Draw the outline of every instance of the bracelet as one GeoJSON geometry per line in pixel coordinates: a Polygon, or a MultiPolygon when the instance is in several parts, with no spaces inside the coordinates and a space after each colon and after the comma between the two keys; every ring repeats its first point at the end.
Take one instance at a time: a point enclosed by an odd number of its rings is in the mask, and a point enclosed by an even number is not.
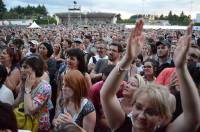
{"type": "Polygon", "coordinates": [[[129,69],[129,68],[124,69],[119,66],[119,64],[117,64],[117,70],[121,72],[126,71],[130,70],[129,69]]]}
{"type": "Polygon", "coordinates": [[[26,91],[25,89],[25,94],[31,94],[31,91],[26,91]]]}

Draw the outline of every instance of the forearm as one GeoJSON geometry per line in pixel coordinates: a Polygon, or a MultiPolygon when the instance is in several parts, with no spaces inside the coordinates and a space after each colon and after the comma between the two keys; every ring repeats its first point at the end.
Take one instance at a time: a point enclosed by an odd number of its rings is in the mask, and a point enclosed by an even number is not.
{"type": "Polygon", "coordinates": [[[193,120],[197,117],[197,120],[199,120],[198,118],[200,118],[200,99],[198,93],[197,88],[192,79],[190,75],[186,65],[185,66],[181,68],[177,68],[178,78],[179,78],[181,89],[180,87],[181,98],[183,110],[184,117],[191,118],[189,119],[193,120]]]}
{"type": "Polygon", "coordinates": [[[102,98],[107,98],[112,96],[112,97],[116,94],[119,89],[121,82],[124,78],[126,74],[126,72],[130,65],[132,61],[130,61],[127,59],[123,58],[118,65],[115,66],[115,67],[110,74],[106,80],[104,84],[102,89],[101,90],[101,94],[102,98]]]}
{"type": "Polygon", "coordinates": [[[34,111],[34,107],[32,99],[31,94],[29,94],[25,93],[24,96],[24,107],[25,113],[32,114],[34,111]]]}
{"type": "Polygon", "coordinates": [[[21,101],[23,101],[23,99],[24,93],[20,92],[19,92],[17,97],[14,102],[13,107],[14,108],[18,107],[21,101]]]}
{"type": "Polygon", "coordinates": [[[100,80],[102,79],[102,73],[96,73],[92,72],[91,71],[90,76],[92,80],[94,79],[97,80],[95,79],[100,80]]]}
{"type": "Polygon", "coordinates": [[[78,125],[79,124],[74,123],[76,127],[77,126],[81,131],[82,132],[93,132],[95,130],[91,131],[87,131],[78,125]]]}
{"type": "Polygon", "coordinates": [[[10,90],[14,91],[16,87],[16,85],[9,79],[7,80],[6,80],[5,84],[10,90]]]}

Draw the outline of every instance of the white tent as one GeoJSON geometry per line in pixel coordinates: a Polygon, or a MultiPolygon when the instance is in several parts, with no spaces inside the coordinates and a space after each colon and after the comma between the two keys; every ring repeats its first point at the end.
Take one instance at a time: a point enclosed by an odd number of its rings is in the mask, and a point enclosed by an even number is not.
{"type": "Polygon", "coordinates": [[[34,22],[27,28],[42,28],[34,22]]]}

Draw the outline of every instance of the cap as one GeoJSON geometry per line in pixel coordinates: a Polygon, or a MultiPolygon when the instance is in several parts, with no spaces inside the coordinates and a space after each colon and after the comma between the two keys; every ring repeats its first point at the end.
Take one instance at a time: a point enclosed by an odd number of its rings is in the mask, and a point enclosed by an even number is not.
{"type": "Polygon", "coordinates": [[[158,46],[162,44],[163,45],[170,46],[172,44],[168,41],[170,40],[164,39],[166,40],[161,40],[157,42],[156,41],[156,46],[158,46]]]}
{"type": "Polygon", "coordinates": [[[74,41],[76,43],[83,43],[83,40],[79,38],[75,38],[74,41]]]}
{"type": "Polygon", "coordinates": [[[90,34],[86,34],[85,37],[86,39],[90,39],[91,41],[92,37],[90,34]]]}
{"type": "Polygon", "coordinates": [[[28,42],[31,43],[35,45],[38,45],[39,43],[39,42],[35,40],[32,40],[28,42]]]}

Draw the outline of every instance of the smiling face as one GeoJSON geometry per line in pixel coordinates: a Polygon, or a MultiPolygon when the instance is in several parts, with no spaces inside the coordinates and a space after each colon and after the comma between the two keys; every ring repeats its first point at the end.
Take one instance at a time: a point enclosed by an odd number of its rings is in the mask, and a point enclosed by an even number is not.
{"type": "Polygon", "coordinates": [[[132,110],[133,126],[133,128],[141,130],[148,131],[154,130],[155,126],[159,124],[161,121],[161,117],[159,113],[158,108],[154,106],[149,98],[149,96],[145,93],[143,94],[137,98],[132,110]]]}
{"type": "Polygon", "coordinates": [[[153,75],[154,73],[153,66],[151,62],[145,62],[144,65],[144,74],[147,75],[153,75]]]}
{"type": "Polygon", "coordinates": [[[0,59],[1,63],[3,63],[11,61],[11,58],[7,51],[7,49],[3,49],[1,53],[0,54],[0,59]]]}
{"type": "Polygon", "coordinates": [[[109,48],[108,55],[110,61],[113,62],[117,60],[120,56],[120,54],[118,50],[118,47],[113,45],[112,44],[109,48]]]}
{"type": "Polygon", "coordinates": [[[124,97],[125,96],[132,97],[134,94],[135,90],[139,88],[139,83],[137,78],[135,77],[131,77],[127,83],[127,85],[126,83],[122,93],[124,97]]]}

